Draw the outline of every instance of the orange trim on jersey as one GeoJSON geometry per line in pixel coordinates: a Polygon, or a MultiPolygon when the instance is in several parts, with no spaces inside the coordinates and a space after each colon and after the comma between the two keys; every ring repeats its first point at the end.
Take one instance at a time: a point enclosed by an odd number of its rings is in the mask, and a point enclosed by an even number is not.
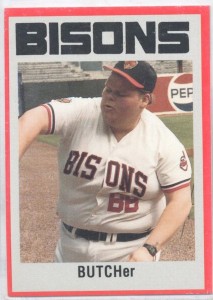
{"type": "Polygon", "coordinates": [[[164,193],[170,193],[178,190],[186,187],[190,185],[190,182],[184,184],[183,185],[177,186],[173,188],[167,189],[163,190],[165,189],[162,189],[164,193]]]}
{"type": "Polygon", "coordinates": [[[50,134],[52,129],[52,112],[49,106],[45,104],[41,105],[47,110],[48,116],[48,129],[46,133],[46,134],[50,134]]]}

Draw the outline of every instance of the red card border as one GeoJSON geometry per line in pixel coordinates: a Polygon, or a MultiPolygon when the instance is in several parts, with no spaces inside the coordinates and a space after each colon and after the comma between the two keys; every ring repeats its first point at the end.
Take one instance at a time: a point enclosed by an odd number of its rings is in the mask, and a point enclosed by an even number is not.
{"type": "Polygon", "coordinates": [[[158,7],[88,7],[74,8],[68,7],[64,8],[6,8],[5,11],[5,163],[6,185],[6,221],[7,253],[7,273],[8,295],[11,296],[92,296],[131,295],[161,295],[212,294],[212,223],[211,182],[211,132],[210,101],[210,10],[209,6],[160,6],[158,7]],[[199,14],[201,17],[201,44],[206,46],[201,48],[202,54],[202,87],[206,86],[202,90],[202,122],[203,144],[203,172],[204,176],[203,181],[204,208],[203,212],[204,216],[204,226],[203,230],[204,234],[204,279],[205,285],[204,289],[174,290],[140,290],[118,291],[44,291],[21,292],[13,291],[11,235],[10,176],[10,135],[9,84],[9,26],[9,18],[13,17],[50,16],[68,16],[72,15],[76,16],[121,15],[154,15],[199,14]]]}

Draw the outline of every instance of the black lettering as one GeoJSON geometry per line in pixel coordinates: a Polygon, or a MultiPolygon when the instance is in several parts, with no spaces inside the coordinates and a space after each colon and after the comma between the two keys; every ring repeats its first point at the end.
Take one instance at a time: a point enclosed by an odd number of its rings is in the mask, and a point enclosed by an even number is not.
{"type": "Polygon", "coordinates": [[[160,44],[158,47],[158,52],[161,53],[188,53],[189,51],[189,38],[188,34],[187,34],[182,31],[189,31],[189,22],[162,22],[158,24],[159,34],[159,41],[162,42],[168,42],[164,44],[160,44]],[[182,33],[177,33],[180,32],[182,33]]]}
{"type": "Polygon", "coordinates": [[[128,268],[124,268],[123,271],[123,276],[125,277],[129,277],[130,269],[128,268]]]}
{"type": "Polygon", "coordinates": [[[87,275],[90,279],[91,278],[95,276],[95,267],[93,266],[87,266],[87,275]]]}
{"type": "Polygon", "coordinates": [[[94,50],[93,48],[94,53],[99,54],[121,54],[123,51],[123,26],[121,22],[95,22],[93,28],[93,36],[94,50]],[[114,40],[112,44],[109,44],[103,43],[103,33],[105,32],[112,32],[114,36],[114,40]]]}
{"type": "Polygon", "coordinates": [[[193,94],[193,88],[187,88],[187,97],[191,97],[189,96],[193,94]]]}
{"type": "Polygon", "coordinates": [[[78,159],[80,155],[79,152],[80,151],[71,151],[70,153],[67,161],[64,168],[64,172],[65,174],[69,174],[71,173],[74,166],[74,165],[78,159]]]}
{"type": "Polygon", "coordinates": [[[135,270],[135,268],[130,268],[130,276],[133,277],[133,273],[135,270]]]}
{"type": "Polygon", "coordinates": [[[122,22],[94,22],[91,36],[91,28],[92,26],[90,22],[66,22],[61,24],[59,33],[59,23],[51,22],[47,25],[44,23],[16,23],[16,55],[45,55],[48,50],[50,55],[63,55],[90,54],[92,50],[96,54],[136,54],[136,46],[140,45],[142,49],[145,53],[176,53],[189,53],[189,22],[160,22],[158,25],[158,37],[157,35],[156,22],[144,22],[144,29],[139,22],[125,22],[125,30],[122,22]],[[111,35],[112,39],[108,40],[104,39],[104,34],[111,35]],[[155,48],[158,41],[158,49],[155,48]],[[47,37],[47,31],[49,36],[47,37]]]}
{"type": "Polygon", "coordinates": [[[79,160],[78,161],[78,162],[73,173],[74,176],[78,176],[80,174],[78,173],[81,166],[85,158],[87,157],[88,153],[86,152],[82,152],[79,160]]]}
{"type": "Polygon", "coordinates": [[[132,180],[132,177],[134,172],[134,168],[133,168],[129,166],[127,171],[127,166],[124,164],[122,164],[122,173],[121,182],[119,186],[119,189],[126,192],[130,192],[132,180]]]}
{"type": "Polygon", "coordinates": [[[135,184],[139,187],[140,187],[141,190],[139,190],[136,188],[134,188],[133,193],[135,195],[140,198],[144,196],[146,189],[146,185],[143,183],[147,183],[147,181],[148,177],[141,172],[139,170],[137,173],[136,171],[135,178],[135,184]],[[141,181],[142,179],[142,183],[141,181]]]}
{"type": "Polygon", "coordinates": [[[173,97],[178,95],[178,89],[171,89],[171,95],[172,99],[173,97]]]}
{"type": "Polygon", "coordinates": [[[119,266],[114,265],[114,277],[122,277],[122,272],[121,274],[122,269],[120,264],[119,266]]]}
{"type": "Polygon", "coordinates": [[[91,161],[95,161],[96,164],[100,164],[101,160],[101,157],[98,157],[94,155],[90,155],[87,159],[85,163],[85,167],[89,170],[91,170],[91,171],[88,175],[86,171],[82,171],[81,173],[81,177],[86,179],[90,180],[94,179],[95,174],[97,170],[97,167],[91,163],[93,162],[91,161]]]}
{"type": "Polygon", "coordinates": [[[107,265],[105,267],[105,277],[109,278],[112,277],[112,271],[111,273],[112,267],[113,266],[107,265]]]}
{"type": "Polygon", "coordinates": [[[61,54],[89,54],[91,51],[91,39],[89,34],[83,34],[80,32],[90,32],[91,28],[91,24],[88,22],[83,23],[79,22],[77,23],[63,23],[61,26],[61,41],[64,43],[69,43],[69,45],[62,45],[61,48],[61,54]]]}
{"type": "Polygon", "coordinates": [[[47,35],[46,25],[43,23],[18,23],[20,24],[16,24],[16,54],[19,55],[44,55],[47,51],[47,43],[45,39],[47,35]]]}
{"type": "Polygon", "coordinates": [[[85,267],[83,266],[78,266],[78,277],[83,278],[81,277],[85,277],[85,267]]]}
{"type": "Polygon", "coordinates": [[[186,98],[186,89],[184,88],[180,88],[180,98],[186,98]]]}
{"type": "Polygon", "coordinates": [[[155,22],[146,22],[146,35],[138,22],[126,22],[126,53],[129,54],[134,54],[135,52],[135,44],[136,38],[142,47],[145,53],[155,53],[156,49],[156,33],[155,22]]]}
{"type": "Polygon", "coordinates": [[[59,54],[59,36],[58,27],[58,23],[49,23],[49,54],[51,55],[55,55],[59,54]]]}
{"type": "Polygon", "coordinates": [[[98,276],[101,277],[102,275],[102,273],[103,265],[97,265],[96,267],[98,270],[98,276]]]}
{"type": "Polygon", "coordinates": [[[116,187],[118,183],[118,179],[120,171],[120,166],[118,162],[114,161],[110,161],[108,164],[106,180],[106,184],[111,187],[116,187]]]}

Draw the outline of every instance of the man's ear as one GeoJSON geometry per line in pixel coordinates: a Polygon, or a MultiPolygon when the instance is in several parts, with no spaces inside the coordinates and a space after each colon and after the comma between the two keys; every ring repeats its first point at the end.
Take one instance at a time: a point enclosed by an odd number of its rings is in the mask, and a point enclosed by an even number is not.
{"type": "Polygon", "coordinates": [[[141,98],[142,102],[141,100],[142,106],[144,108],[149,104],[152,102],[152,95],[149,93],[145,93],[147,94],[143,94],[141,98]]]}

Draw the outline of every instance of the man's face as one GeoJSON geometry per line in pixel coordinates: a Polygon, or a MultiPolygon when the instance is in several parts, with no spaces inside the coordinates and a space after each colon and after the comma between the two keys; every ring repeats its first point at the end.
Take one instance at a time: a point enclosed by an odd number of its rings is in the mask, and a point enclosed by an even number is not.
{"type": "Polygon", "coordinates": [[[112,73],[106,82],[105,87],[102,94],[102,100],[101,104],[102,114],[105,121],[112,129],[121,130],[132,130],[138,122],[141,113],[143,109],[148,104],[143,101],[142,94],[138,92],[138,90],[124,78],[114,73],[112,73]]]}

